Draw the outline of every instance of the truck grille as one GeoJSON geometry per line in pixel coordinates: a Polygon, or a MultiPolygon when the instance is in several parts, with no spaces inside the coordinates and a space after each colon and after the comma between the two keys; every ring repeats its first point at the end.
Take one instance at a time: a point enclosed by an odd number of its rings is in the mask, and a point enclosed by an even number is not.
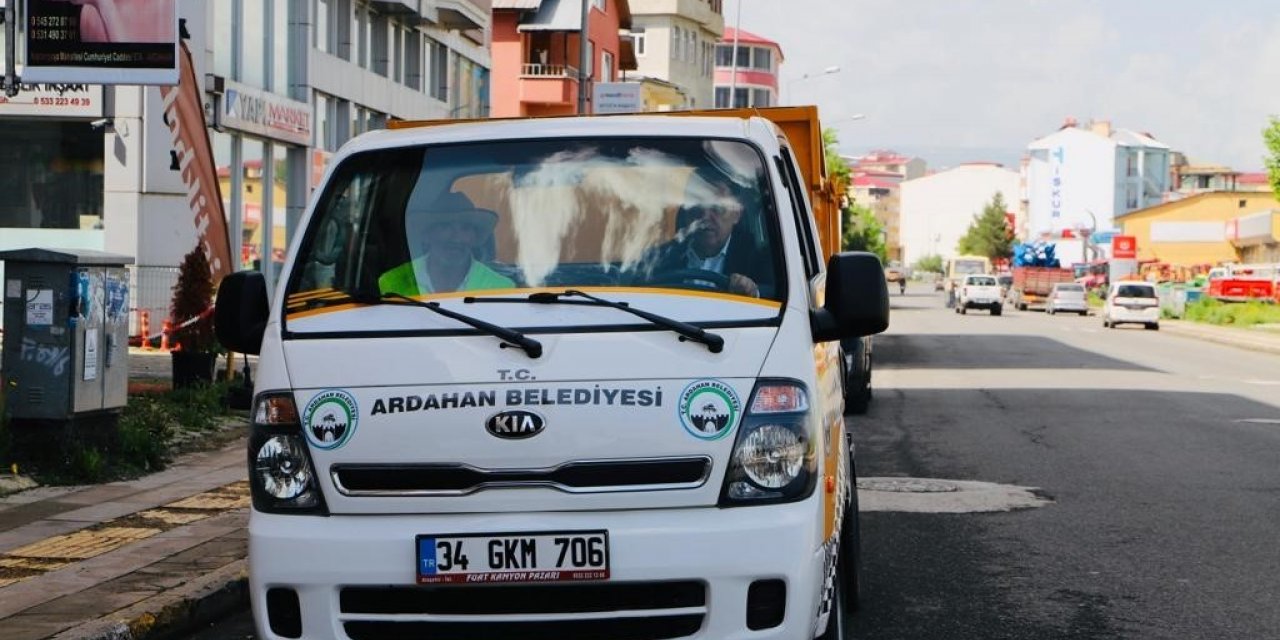
{"type": "Polygon", "coordinates": [[[600,583],[581,585],[428,586],[345,586],[340,593],[340,610],[346,634],[354,640],[417,637],[450,638],[509,637],[530,640],[658,640],[691,636],[701,630],[706,614],[706,584],[699,581],[600,583]],[[519,616],[529,616],[531,620],[519,620],[519,616]],[[498,620],[483,618],[502,615],[498,620]]]}
{"type": "Polygon", "coordinates": [[[335,488],[344,496],[461,496],[492,488],[547,487],[570,493],[595,493],[689,489],[702,486],[710,474],[712,463],[708,456],[623,460],[576,461],[549,468],[529,469],[483,469],[467,465],[372,465],[346,464],[330,467],[335,488]]]}

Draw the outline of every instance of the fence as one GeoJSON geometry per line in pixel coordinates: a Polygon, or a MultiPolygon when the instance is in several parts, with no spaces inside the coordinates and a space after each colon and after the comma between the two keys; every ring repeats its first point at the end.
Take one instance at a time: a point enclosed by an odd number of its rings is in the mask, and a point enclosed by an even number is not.
{"type": "Polygon", "coordinates": [[[173,287],[178,281],[179,267],[141,266],[130,266],[130,325],[129,336],[139,335],[141,328],[140,318],[143,310],[148,311],[150,316],[150,332],[153,336],[158,334],[164,320],[169,318],[173,287]]]}

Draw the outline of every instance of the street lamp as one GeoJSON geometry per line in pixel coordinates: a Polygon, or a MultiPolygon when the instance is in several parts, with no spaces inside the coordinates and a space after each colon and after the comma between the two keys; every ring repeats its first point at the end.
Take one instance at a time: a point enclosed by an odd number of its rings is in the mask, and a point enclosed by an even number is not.
{"type": "Polygon", "coordinates": [[[829,121],[828,126],[833,126],[851,121],[863,120],[868,117],[864,114],[860,113],[837,118],[829,121]]]}
{"type": "Polygon", "coordinates": [[[841,67],[835,65],[827,67],[818,73],[807,73],[798,78],[792,80],[788,82],[786,99],[789,101],[793,93],[793,86],[797,83],[809,79],[821,76],[835,74],[841,72],[841,67]]]}

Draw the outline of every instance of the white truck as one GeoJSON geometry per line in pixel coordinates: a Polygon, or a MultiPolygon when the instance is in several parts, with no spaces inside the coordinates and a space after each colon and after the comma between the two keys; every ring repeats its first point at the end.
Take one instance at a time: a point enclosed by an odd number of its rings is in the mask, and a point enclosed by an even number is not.
{"type": "Polygon", "coordinates": [[[219,338],[231,351],[260,354],[248,455],[253,506],[249,523],[250,598],[262,640],[397,637],[841,638],[846,611],[856,604],[859,536],[852,445],[844,420],[839,340],[878,333],[888,326],[888,294],[881,264],[871,253],[841,253],[824,260],[803,177],[783,130],[761,117],[654,116],[492,121],[366,133],[339,150],[292,246],[273,296],[260,273],[234,273],[219,288],[214,320],[219,338]]]}
{"type": "Polygon", "coordinates": [[[992,275],[976,274],[970,274],[965,277],[958,289],[957,301],[955,307],[956,313],[966,314],[969,309],[986,309],[994,316],[1001,316],[1003,307],[1002,290],[996,277],[992,275]]]}

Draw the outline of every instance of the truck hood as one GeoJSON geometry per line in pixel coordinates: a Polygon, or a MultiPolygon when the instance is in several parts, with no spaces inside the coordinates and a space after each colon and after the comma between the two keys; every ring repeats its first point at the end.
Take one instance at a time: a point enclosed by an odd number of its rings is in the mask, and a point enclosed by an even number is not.
{"type": "MultiPolygon", "coordinates": [[[[680,340],[674,332],[647,327],[638,330],[531,333],[545,348],[541,357],[531,358],[519,348],[500,348],[500,340],[488,335],[421,336],[289,339],[281,346],[312,459],[331,513],[442,513],[682,507],[716,505],[738,424],[746,410],[754,383],[778,330],[772,325],[713,329],[726,340],[723,351],[712,354],[705,345],[680,340]]],[[[362,309],[342,315],[375,315],[384,309],[362,309]]]]}

